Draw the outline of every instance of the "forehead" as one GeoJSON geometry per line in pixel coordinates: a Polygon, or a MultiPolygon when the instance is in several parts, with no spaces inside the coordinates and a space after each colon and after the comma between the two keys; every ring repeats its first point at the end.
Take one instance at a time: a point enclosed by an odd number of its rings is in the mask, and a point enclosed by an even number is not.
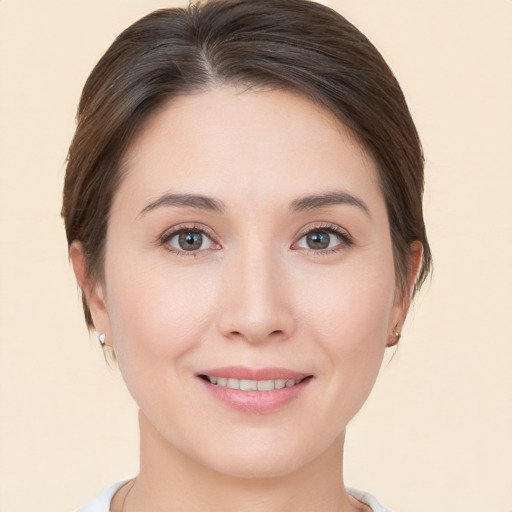
{"type": "Polygon", "coordinates": [[[167,191],[200,193],[229,200],[268,201],[270,197],[291,201],[301,195],[338,189],[351,193],[365,194],[371,200],[382,201],[375,163],[356,141],[350,132],[327,110],[296,93],[277,90],[268,91],[246,90],[223,86],[204,92],[175,98],[151,116],[132,142],[124,161],[125,176],[118,195],[129,193],[142,201],[167,191]]]}

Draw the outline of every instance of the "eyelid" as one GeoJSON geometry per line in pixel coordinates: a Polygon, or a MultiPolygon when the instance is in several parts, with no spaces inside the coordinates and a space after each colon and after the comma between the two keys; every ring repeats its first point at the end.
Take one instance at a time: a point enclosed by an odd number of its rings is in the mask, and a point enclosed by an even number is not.
{"type": "Polygon", "coordinates": [[[315,255],[323,255],[340,251],[341,250],[346,249],[354,245],[354,239],[348,231],[335,224],[332,224],[328,222],[320,222],[320,223],[309,225],[301,230],[295,239],[296,241],[292,244],[292,249],[305,251],[315,255]],[[324,249],[311,249],[299,247],[294,248],[300,240],[310,233],[317,231],[325,231],[338,237],[340,241],[335,247],[324,249]]]}
{"type": "Polygon", "coordinates": [[[205,226],[204,225],[192,222],[193,223],[182,223],[173,226],[167,229],[159,236],[157,241],[159,245],[164,246],[165,249],[174,254],[192,257],[196,257],[201,253],[205,252],[209,249],[204,249],[193,251],[184,251],[172,246],[170,246],[169,241],[181,232],[185,231],[198,232],[205,236],[212,241],[212,243],[220,247],[220,243],[218,242],[217,238],[210,229],[205,226]]]}
{"type": "MultiPolygon", "coordinates": [[[[335,224],[327,222],[321,222],[304,227],[295,237],[295,241],[292,245],[292,249],[297,250],[305,251],[315,255],[322,255],[336,252],[348,248],[354,244],[353,238],[348,231],[335,224]],[[311,232],[322,230],[334,235],[339,238],[339,243],[335,247],[324,249],[309,249],[295,246],[305,236],[311,232]]],[[[167,244],[171,239],[182,231],[192,231],[201,233],[211,240],[212,243],[218,246],[215,250],[221,249],[221,245],[212,231],[205,225],[193,222],[191,223],[181,223],[173,226],[165,230],[158,238],[157,243],[162,246],[171,253],[192,257],[196,257],[210,249],[204,249],[192,251],[183,251],[167,244]]]]}

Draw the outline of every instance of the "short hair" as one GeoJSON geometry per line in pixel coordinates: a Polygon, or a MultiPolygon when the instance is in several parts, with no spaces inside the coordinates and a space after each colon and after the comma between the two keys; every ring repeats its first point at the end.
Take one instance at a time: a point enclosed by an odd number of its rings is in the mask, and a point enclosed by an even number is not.
{"type": "MultiPolygon", "coordinates": [[[[422,260],[414,291],[422,284],[431,267],[431,254],[426,234],[422,206],[424,179],[424,159],[420,140],[399,84],[380,53],[362,33],[335,10],[308,0],[212,0],[192,4],[187,7],[158,10],[137,21],[118,36],[94,68],[84,86],[77,114],[77,128],[69,150],[63,195],[62,215],[64,219],[68,244],[78,239],[84,247],[87,272],[93,280],[102,279],[106,236],[110,209],[114,195],[122,179],[122,159],[134,136],[145,120],[161,106],[176,96],[207,90],[217,84],[287,90],[299,93],[330,111],[344,124],[377,164],[380,186],[385,200],[389,221],[397,283],[404,293],[409,280],[411,259],[410,243],[419,240],[423,247],[422,260]]],[[[94,326],[86,300],[82,294],[86,322],[90,328],[94,326]]]]}

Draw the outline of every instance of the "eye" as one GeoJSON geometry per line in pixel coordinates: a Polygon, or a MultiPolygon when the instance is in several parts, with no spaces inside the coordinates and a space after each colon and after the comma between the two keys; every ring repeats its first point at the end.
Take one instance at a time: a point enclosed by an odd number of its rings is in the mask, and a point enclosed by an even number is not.
{"type": "Polygon", "coordinates": [[[181,228],[165,235],[162,240],[162,243],[167,246],[169,250],[179,253],[187,252],[188,253],[192,253],[209,249],[216,248],[218,247],[205,232],[196,228],[181,228]]]}
{"type": "Polygon", "coordinates": [[[339,228],[334,226],[327,226],[312,229],[306,233],[297,241],[296,245],[298,248],[322,252],[329,252],[349,246],[353,244],[353,242],[350,236],[339,228]]]}

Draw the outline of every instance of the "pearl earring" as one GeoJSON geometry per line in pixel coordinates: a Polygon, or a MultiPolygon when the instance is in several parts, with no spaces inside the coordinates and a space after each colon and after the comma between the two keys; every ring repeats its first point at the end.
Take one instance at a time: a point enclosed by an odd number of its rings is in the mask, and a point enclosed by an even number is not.
{"type": "Polygon", "coordinates": [[[105,337],[106,339],[105,333],[100,333],[98,337],[99,339],[99,341],[103,348],[105,345],[105,337]]]}

